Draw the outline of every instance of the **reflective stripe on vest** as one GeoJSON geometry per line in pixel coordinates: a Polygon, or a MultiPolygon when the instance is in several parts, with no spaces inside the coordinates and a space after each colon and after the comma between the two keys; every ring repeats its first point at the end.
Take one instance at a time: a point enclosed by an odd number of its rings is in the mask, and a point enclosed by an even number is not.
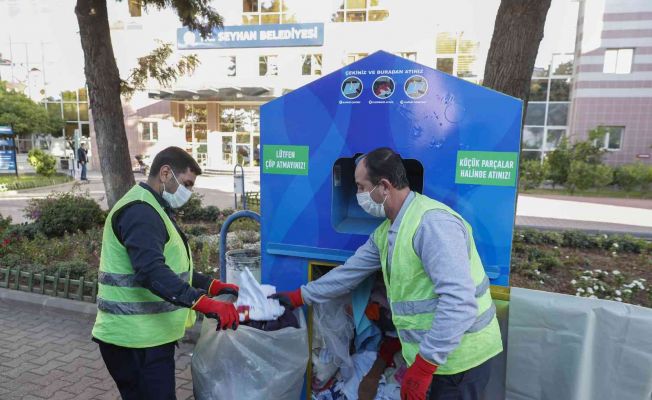
{"type": "Polygon", "coordinates": [[[132,315],[155,314],[170,312],[182,309],[183,307],[176,306],[166,301],[142,302],[121,302],[111,301],[99,298],[98,297],[97,302],[98,309],[109,314],[120,315],[132,315]]]}
{"type": "MultiPolygon", "coordinates": [[[[496,314],[496,309],[495,304],[492,303],[491,307],[477,317],[473,325],[464,333],[473,333],[482,330],[490,324],[496,314]]],[[[431,331],[431,329],[423,330],[409,330],[406,329],[398,331],[403,341],[410,343],[420,343],[425,335],[431,331]]]]}
{"type": "MultiPolygon", "coordinates": [[[[438,298],[429,299],[416,301],[398,301],[392,303],[392,309],[394,314],[399,316],[402,315],[410,315],[426,313],[431,313],[437,306],[438,302],[438,298]]],[[[475,297],[480,298],[486,293],[490,286],[489,278],[485,276],[481,283],[476,288],[475,297]]]]}
{"type": "MultiPolygon", "coordinates": [[[[118,287],[139,287],[143,287],[135,281],[135,274],[126,274],[112,273],[101,271],[98,275],[98,283],[101,284],[118,287]]],[[[187,271],[181,273],[177,275],[180,279],[186,282],[189,282],[190,273],[187,271]]]]}

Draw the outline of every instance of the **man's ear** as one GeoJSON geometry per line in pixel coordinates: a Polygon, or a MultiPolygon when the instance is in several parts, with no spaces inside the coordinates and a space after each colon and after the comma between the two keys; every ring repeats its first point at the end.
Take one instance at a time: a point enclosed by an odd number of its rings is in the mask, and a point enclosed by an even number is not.
{"type": "Polygon", "coordinates": [[[159,173],[159,178],[162,180],[167,181],[169,180],[169,176],[171,176],[171,170],[170,166],[166,165],[164,165],[160,168],[159,173]]]}
{"type": "Polygon", "coordinates": [[[393,187],[389,180],[384,178],[379,182],[385,192],[386,195],[388,195],[391,190],[392,186],[393,187]]]}

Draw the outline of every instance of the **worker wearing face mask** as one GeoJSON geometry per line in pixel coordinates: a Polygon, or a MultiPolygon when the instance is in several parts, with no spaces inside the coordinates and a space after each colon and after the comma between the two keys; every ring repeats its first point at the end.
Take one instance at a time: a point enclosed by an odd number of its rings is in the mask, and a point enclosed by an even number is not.
{"type": "MultiPolygon", "coordinates": [[[[401,383],[401,400],[425,400],[429,390],[429,399],[444,400],[452,399],[473,400],[484,398],[483,393],[489,379],[491,359],[502,351],[501,336],[489,287],[489,282],[476,249],[470,225],[457,213],[442,203],[410,190],[405,169],[400,156],[389,148],[379,148],[359,158],[356,163],[355,176],[358,203],[368,214],[385,219],[367,240],[345,264],[335,268],[321,278],[290,292],[283,292],[273,295],[283,303],[296,307],[306,304],[322,303],[352,291],[370,275],[381,269],[387,290],[387,295],[392,311],[392,320],[400,339],[400,350],[409,367],[401,383]]],[[[391,365],[397,346],[382,344],[378,356],[391,365]]]]}
{"type": "Polygon", "coordinates": [[[195,310],[211,318],[217,318],[222,329],[238,328],[238,314],[233,304],[215,300],[210,297],[220,294],[238,295],[238,286],[224,283],[194,271],[187,239],[175,221],[172,209],[182,207],[191,196],[196,177],[202,173],[199,165],[187,152],[177,147],[167,147],[154,158],[147,182],[135,186],[116,203],[108,214],[104,228],[98,281],[97,318],[92,332],[93,340],[99,344],[101,354],[109,372],[115,381],[123,399],[175,399],[175,372],[174,351],[177,341],[183,337],[186,329],[195,323],[195,310]]]}

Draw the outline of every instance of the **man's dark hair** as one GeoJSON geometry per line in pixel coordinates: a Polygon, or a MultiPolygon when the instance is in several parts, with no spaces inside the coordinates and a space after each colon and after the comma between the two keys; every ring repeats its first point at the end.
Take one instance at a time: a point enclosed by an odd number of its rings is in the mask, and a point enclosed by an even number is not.
{"type": "Polygon", "coordinates": [[[156,155],[152,163],[149,175],[151,177],[155,177],[159,173],[162,166],[166,165],[170,166],[175,174],[183,173],[187,171],[188,169],[197,175],[201,175],[202,171],[195,159],[188,153],[179,147],[171,146],[163,150],[156,155]]]}
{"type": "Polygon", "coordinates": [[[373,185],[378,185],[381,179],[386,179],[397,189],[402,189],[409,186],[405,168],[403,164],[402,159],[398,153],[387,147],[383,147],[374,150],[368,153],[363,157],[366,161],[366,165],[369,179],[373,185]]]}

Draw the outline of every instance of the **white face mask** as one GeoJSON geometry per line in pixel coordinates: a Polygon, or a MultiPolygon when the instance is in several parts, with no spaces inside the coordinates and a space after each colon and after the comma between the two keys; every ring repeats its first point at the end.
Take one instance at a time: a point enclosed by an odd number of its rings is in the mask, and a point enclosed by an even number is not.
{"type": "Polygon", "coordinates": [[[180,184],[173,171],[171,171],[175,180],[178,185],[178,187],[175,193],[170,193],[165,190],[165,183],[163,183],[163,188],[164,190],[162,196],[170,205],[173,208],[180,208],[191,198],[192,192],[183,185],[180,184]]]}
{"type": "Polygon", "coordinates": [[[378,186],[377,184],[371,191],[367,192],[357,193],[356,195],[359,206],[366,212],[372,216],[382,218],[386,217],[384,206],[387,196],[384,198],[382,203],[377,203],[371,198],[371,194],[378,186]]]}

